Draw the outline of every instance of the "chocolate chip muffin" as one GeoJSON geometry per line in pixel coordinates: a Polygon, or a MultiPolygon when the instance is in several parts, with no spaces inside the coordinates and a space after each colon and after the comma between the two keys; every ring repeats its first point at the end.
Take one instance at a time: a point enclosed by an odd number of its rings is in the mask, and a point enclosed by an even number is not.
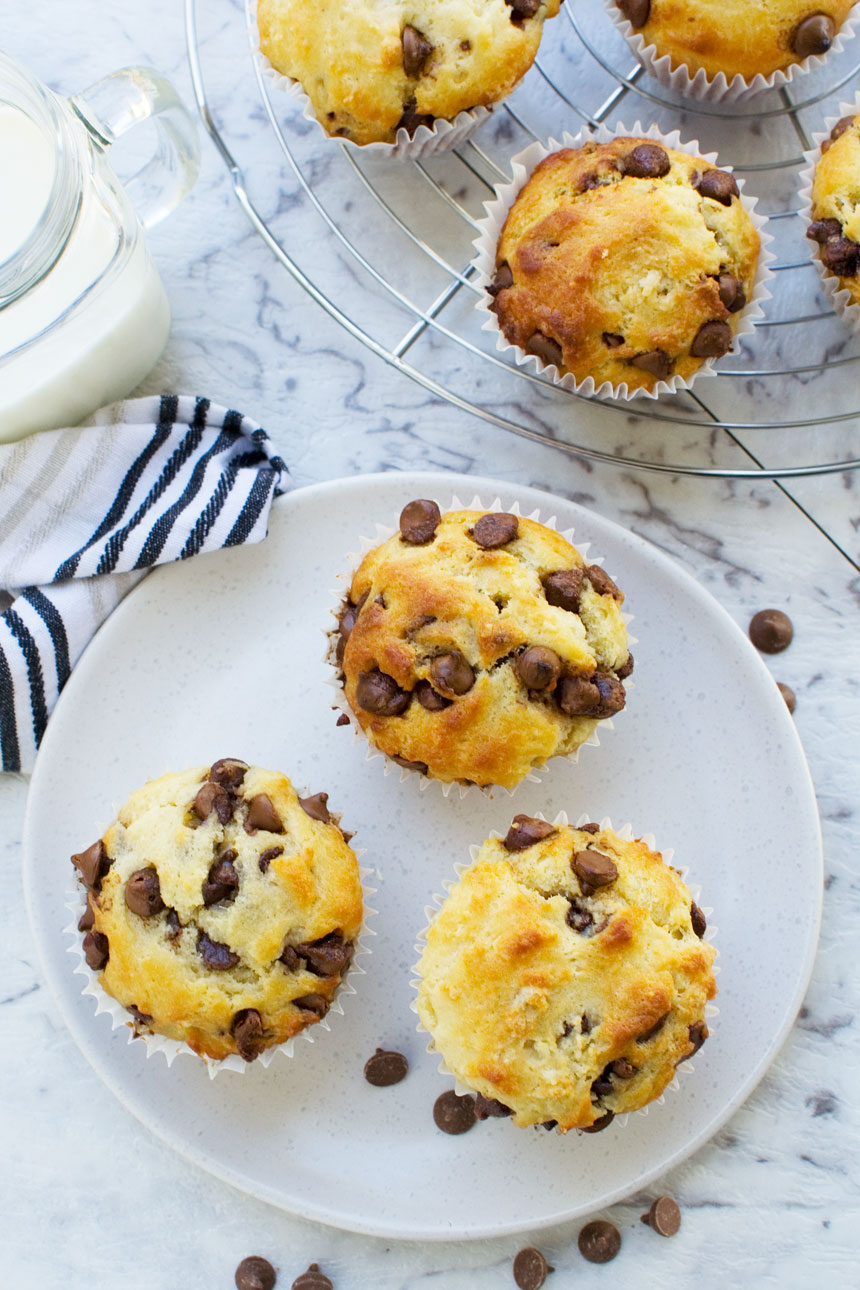
{"type": "Polygon", "coordinates": [[[464,110],[494,104],[511,92],[534,62],[545,20],[557,14],[560,0],[482,0],[479,5],[464,4],[462,0],[436,0],[424,5],[391,0],[370,4],[363,0],[333,0],[323,7],[315,0],[259,0],[257,16],[261,51],[278,71],[302,84],[319,122],[330,135],[343,137],[362,145],[374,142],[394,142],[400,127],[413,134],[420,124],[432,126],[436,118],[451,120],[464,110]]]}
{"type": "Polygon", "coordinates": [[[621,606],[624,594],[598,564],[587,565],[578,551],[557,532],[533,520],[507,513],[468,511],[441,513],[436,502],[423,499],[409,503],[401,513],[399,532],[366,555],[352,579],[348,597],[341,609],[335,648],[347,702],[371,743],[396,761],[442,781],[513,787],[550,756],[573,753],[592,733],[599,722],[625,707],[624,681],[633,668],[621,606]]]}
{"type": "Polygon", "coordinates": [[[701,69],[710,79],[722,72],[728,81],[738,74],[749,82],[757,75],[767,77],[775,72],[788,70],[810,56],[826,54],[853,5],[855,0],[750,0],[615,0],[620,13],[660,56],[670,55],[672,67],[686,66],[691,76],[701,69]]]}
{"type": "Polygon", "coordinates": [[[504,839],[489,838],[449,893],[429,927],[418,970],[418,1014],[450,1072],[478,1093],[478,1114],[512,1115],[515,1124],[596,1131],[607,1126],[616,1114],[639,1109],[660,1095],[671,1081],[677,1065],[693,1055],[708,1037],[704,1005],[716,992],[713,947],[703,940],[707,922],[679,874],[642,840],[626,840],[607,827],[589,824],[574,829],[518,814],[504,839]]]}
{"type": "Polygon", "coordinates": [[[327,793],[300,799],[285,775],[247,765],[236,759],[223,759],[210,766],[165,775],[133,793],[101,840],[71,858],[88,893],[87,908],[79,924],[85,957],[104,990],[128,1010],[138,1034],[157,1033],[185,1043],[202,1056],[219,1060],[235,1053],[250,1063],[266,1048],[279,1044],[323,1018],[349,965],[362,921],[362,893],[357,859],[327,808],[327,793]]]}
{"type": "Polygon", "coordinates": [[[818,244],[820,261],[826,270],[837,277],[839,288],[849,291],[853,303],[860,304],[860,170],[860,115],[843,117],[832,129],[829,138],[821,144],[821,157],[816,167],[812,187],[812,221],[807,230],[807,237],[818,244]]]}
{"type": "Polygon", "coordinates": [[[596,384],[653,392],[658,383],[678,376],[688,382],[706,361],[729,352],[741,313],[752,293],[760,247],[759,235],[741,201],[734,176],[701,158],[666,147],[647,138],[618,137],[603,143],[592,141],[551,154],[538,164],[511,206],[497,244],[490,306],[507,341],[581,381],[590,376],[596,384]]]}

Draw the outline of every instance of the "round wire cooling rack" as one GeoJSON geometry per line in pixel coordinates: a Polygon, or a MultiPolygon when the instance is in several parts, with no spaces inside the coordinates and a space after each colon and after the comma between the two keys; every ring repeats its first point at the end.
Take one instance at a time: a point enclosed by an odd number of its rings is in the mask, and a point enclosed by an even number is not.
{"type": "Polygon", "coordinates": [[[236,198],[275,257],[308,294],[369,350],[432,394],[507,430],[582,457],[665,473],[775,480],[848,471],[860,468],[859,337],[824,303],[799,214],[799,175],[814,132],[839,111],[840,93],[860,72],[860,38],[788,86],[735,106],[679,99],[642,71],[609,20],[601,0],[567,0],[558,18],[545,25],[539,57],[522,84],[471,139],[454,150],[410,162],[376,156],[345,141],[326,138],[295,101],[265,77],[256,55],[254,0],[235,0],[217,10],[185,0],[187,40],[193,85],[202,120],[229,171],[236,198]],[[477,221],[496,184],[510,179],[509,159],[530,142],[600,124],[630,128],[638,121],[681,133],[735,168],[767,217],[776,256],[765,315],[710,380],[655,401],[627,403],[571,393],[495,351],[492,337],[482,331],[472,247],[477,221]],[[199,28],[197,7],[212,30],[199,28]]]}

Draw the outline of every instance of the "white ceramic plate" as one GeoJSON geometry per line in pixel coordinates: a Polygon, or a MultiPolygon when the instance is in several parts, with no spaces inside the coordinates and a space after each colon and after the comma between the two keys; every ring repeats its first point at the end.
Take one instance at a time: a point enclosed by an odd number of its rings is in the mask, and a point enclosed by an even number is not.
{"type": "Polygon", "coordinates": [[[800,1006],[812,964],[819,920],[821,857],[816,804],[799,740],[772,678],[750,644],[717,603],[677,566],[644,541],[586,510],[538,491],[454,476],[389,474],[323,484],[293,493],[274,506],[267,542],[160,568],[121,604],[81,659],[51,720],[32,781],[25,832],[27,900],[45,971],[74,1038],[105,1083],[142,1122],[187,1157],[236,1186],[302,1216],[385,1237],[468,1238],[535,1228],[592,1211],[639,1189],[703,1144],[744,1100],[778,1051],[800,1006]],[[508,1121],[487,1121],[459,1138],[437,1131],[430,1114],[436,1096],[451,1085],[415,1030],[409,979],[426,904],[474,842],[508,826],[514,811],[556,813],[560,808],[652,832],[702,886],[701,904],[713,907],[721,965],[719,1015],[692,1074],[662,1103],[597,1136],[516,1130],[508,1121]],[[227,755],[286,770],[298,786],[328,791],[376,874],[373,954],[330,1032],[261,1068],[209,1078],[203,1064],[182,1056],[170,1068],[95,1013],[62,935],[71,852],[89,844],[127,795],[149,777],[227,755]],[[524,784],[515,795],[449,797],[384,772],[331,710],[322,655],[336,575],[377,519],[394,525],[403,503],[418,495],[469,502],[475,492],[573,526],[625,589],[637,637],[635,691],[600,748],[584,748],[578,766],[554,761],[542,784],[524,784]],[[407,1080],[392,1089],[374,1089],[363,1080],[363,1063],[378,1045],[404,1050],[412,1066],[407,1080]]]}

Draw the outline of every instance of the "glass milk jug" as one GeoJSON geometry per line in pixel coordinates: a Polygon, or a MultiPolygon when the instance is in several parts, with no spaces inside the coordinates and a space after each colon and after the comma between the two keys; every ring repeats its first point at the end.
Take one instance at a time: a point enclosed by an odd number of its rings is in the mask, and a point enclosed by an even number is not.
{"type": "Polygon", "coordinates": [[[185,197],[196,180],[199,158],[196,128],[171,85],[150,68],[129,68],[112,74],[77,96],[66,100],[50,91],[20,65],[0,53],[0,443],[38,430],[76,424],[94,409],[129,393],[155,364],[167,340],[171,320],[166,295],[145,243],[142,230],[159,222],[185,197]],[[123,188],[108,162],[109,147],[118,136],[150,117],[157,128],[158,151],[123,188]]]}

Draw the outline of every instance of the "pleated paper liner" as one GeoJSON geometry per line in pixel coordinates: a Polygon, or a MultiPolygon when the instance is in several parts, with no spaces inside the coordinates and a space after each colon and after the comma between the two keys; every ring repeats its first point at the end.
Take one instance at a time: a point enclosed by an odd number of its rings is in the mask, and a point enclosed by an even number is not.
{"type": "Polygon", "coordinates": [[[855,27],[860,14],[860,4],[855,4],[837,33],[829,50],[821,55],[811,55],[801,61],[767,75],[759,74],[749,79],[737,74],[731,77],[722,72],[710,77],[702,68],[694,71],[681,63],[673,69],[670,54],[660,55],[656,47],[646,43],[646,39],[621,12],[614,0],[603,0],[608,16],[615,27],[624,38],[634,56],[649,74],[667,89],[679,95],[705,102],[741,103],[773,89],[779,89],[820,68],[829,57],[842,51],[856,34],[855,27]]]}
{"type": "MultiPolygon", "coordinates": [[[[608,380],[598,385],[590,375],[578,381],[572,372],[561,374],[556,366],[545,362],[507,339],[490,307],[493,302],[487,291],[495,273],[497,243],[508,212],[537,165],[548,156],[563,148],[577,148],[590,141],[605,143],[620,137],[646,138],[670,149],[700,158],[711,166],[730,171],[731,167],[719,162],[717,153],[702,153],[697,140],[683,142],[677,130],[666,134],[653,124],[645,128],[637,120],[630,128],[620,125],[614,129],[601,125],[594,130],[583,129],[575,137],[565,132],[560,140],[536,141],[511,159],[511,181],[496,185],[494,198],[484,204],[485,214],[477,223],[480,235],[472,242],[477,252],[472,262],[481,291],[476,300],[476,308],[485,315],[482,330],[496,335],[496,351],[511,353],[517,365],[550,377],[556,385],[582,395],[630,401],[637,398],[654,398],[688,389],[699,379],[716,375],[715,364],[720,361],[709,357],[689,380],[676,375],[657,382],[653,390],[638,388],[630,390],[625,381],[615,386],[608,380]]],[[[744,195],[744,180],[735,175],[742,203],[761,239],[761,246],[753,290],[746,306],[732,317],[738,321],[732,343],[752,335],[756,322],[764,313],[763,303],[771,296],[766,284],[772,274],[769,266],[774,257],[768,246],[773,239],[766,229],[766,218],[756,211],[757,198],[744,195]]]]}
{"type": "MultiPolygon", "coordinates": [[[[83,935],[76,926],[86,907],[87,891],[82,882],[76,881],[69,889],[66,905],[72,920],[61,930],[71,941],[67,952],[76,959],[74,974],[85,978],[81,993],[95,1000],[95,1015],[108,1014],[113,1031],[126,1027],[129,1041],[144,1051],[147,1059],[160,1053],[170,1067],[178,1056],[189,1056],[204,1064],[211,1079],[224,1070],[244,1074],[250,1065],[268,1067],[278,1053],[289,1059],[296,1055],[295,1044],[299,1038],[313,1044],[318,1026],[329,1032],[331,1015],[343,1015],[343,998],[358,993],[353,978],[366,975],[366,970],[357,960],[372,953],[362,939],[377,934],[367,923],[378,912],[367,904],[367,898],[374,895],[376,889],[365,885],[372,870],[359,864],[363,901],[363,920],[351,964],[336,993],[325,1016],[283,1043],[263,1049],[256,1059],[249,1063],[236,1053],[219,1060],[196,1053],[188,1044],[159,1034],[136,1030],[135,1023],[128,1010],[102,988],[98,972],[93,971],[86,962],[83,951],[83,935]]],[[[365,852],[352,846],[358,860],[365,852]]],[[[100,828],[99,837],[103,837],[109,825],[100,828]]],[[[332,811],[332,821],[338,821],[339,816],[332,811]]]]}
{"type": "MultiPolygon", "coordinates": [[[[419,957],[412,970],[416,974],[410,982],[416,994],[410,1003],[411,1010],[418,1016],[417,995],[422,980],[418,973],[430,926],[441,909],[450,890],[476,859],[483,844],[472,844],[469,849],[471,858],[470,864],[454,863],[456,877],[442,883],[444,893],[434,895],[424,911],[428,922],[419,933],[415,949],[419,957]]],[[[680,1089],[679,1077],[688,1078],[696,1072],[694,1059],[688,1059],[677,1066],[673,1077],[662,1094],[635,1111],[622,1112],[615,1114],[612,1126],[625,1127],[631,1115],[646,1116],[651,1108],[663,1104],[667,1093],[680,1089]]],[[[432,1035],[419,1019],[415,1030],[428,1037],[426,1052],[440,1056],[437,1070],[449,1081],[453,1081],[458,1096],[475,1095],[476,1089],[463,1083],[455,1073],[451,1071],[435,1047],[432,1035]]],[[[599,821],[600,830],[610,829],[626,842],[636,839],[631,823],[615,830],[610,818],[605,817],[599,821]]],[[[710,924],[711,906],[700,906],[708,922],[704,942],[714,944],[719,928],[710,924]]],[[[701,889],[699,884],[687,884],[688,866],[677,870],[687,886],[693,901],[699,903],[701,889]]],[[[710,1024],[719,1014],[719,1009],[714,1003],[707,1002],[704,1011],[705,1020],[710,1024]]],[[[568,812],[560,811],[551,822],[554,827],[566,827],[569,823],[568,812]]],[[[658,850],[654,836],[646,832],[638,837],[652,851],[658,850]]],[[[660,853],[665,863],[671,866],[675,850],[667,849],[660,853]]],[[[573,827],[579,828],[594,817],[581,813],[573,827]]],[[[712,969],[714,976],[718,976],[721,969],[716,960],[712,969]]],[[[505,835],[492,830],[488,837],[500,839],[505,835]]],[[[536,812],[534,818],[547,819],[543,813],[536,812]]],[[[562,1137],[567,1136],[557,1127],[554,1132],[562,1137]]],[[[714,945],[717,959],[720,951],[714,945]]]]}
{"type": "MultiPolygon", "coordinates": [[[[804,167],[799,177],[800,214],[805,233],[812,220],[812,192],[815,170],[822,155],[822,144],[830,138],[830,132],[835,124],[844,116],[860,114],[860,90],[852,101],[840,102],[838,115],[825,118],[825,130],[812,135],[815,147],[804,153],[804,167]]],[[[821,260],[820,248],[810,240],[805,239],[808,251],[826,297],[831,303],[836,311],[854,331],[860,333],[860,307],[846,288],[841,287],[839,277],[827,268],[821,260]]]]}
{"type": "MultiPolygon", "coordinates": [[[[356,570],[367,553],[381,544],[398,531],[396,526],[375,522],[375,537],[360,537],[360,550],[346,555],[350,571],[337,575],[344,585],[332,591],[333,603],[330,611],[334,625],[325,630],[326,642],[323,658],[329,669],[329,684],[333,693],[332,706],[348,719],[355,741],[365,744],[365,761],[382,758],[382,771],[386,777],[398,771],[401,784],[411,777],[416,777],[421,791],[427,791],[433,784],[446,799],[454,788],[458,789],[461,800],[473,791],[491,795],[498,792],[512,798],[521,785],[510,788],[494,785],[463,784],[456,781],[447,782],[400,765],[372,744],[361,727],[347,701],[341,681],[341,671],[336,659],[339,615],[356,570]]],[[[540,783],[551,771],[553,762],[577,764],[581,748],[600,746],[599,732],[615,730],[613,718],[599,720],[597,727],[574,752],[553,757],[543,763],[535,764],[520,783],[540,783]]],[[[540,523],[557,532],[577,549],[587,564],[603,565],[603,556],[589,556],[591,543],[574,544],[574,528],[558,529],[556,517],[542,518],[540,510],[536,509],[523,517],[540,523]]],[[[498,496],[488,506],[476,495],[468,505],[453,496],[448,506],[440,507],[443,515],[449,511],[476,510],[485,512],[502,511],[520,516],[521,512],[518,501],[505,508],[498,496]]],[[[635,689],[632,677],[623,682],[628,695],[635,689]]],[[[621,612],[626,627],[633,621],[633,616],[621,612]]],[[[628,632],[628,643],[631,647],[637,643],[637,638],[628,632]]],[[[623,588],[623,575],[617,582],[623,588]]]]}

